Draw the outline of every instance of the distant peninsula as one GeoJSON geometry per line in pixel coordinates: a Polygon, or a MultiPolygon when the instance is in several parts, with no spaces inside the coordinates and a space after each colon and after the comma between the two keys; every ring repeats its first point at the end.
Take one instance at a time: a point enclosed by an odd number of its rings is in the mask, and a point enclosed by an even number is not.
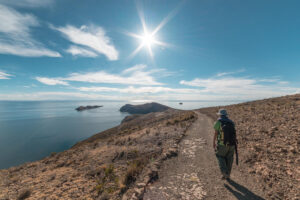
{"type": "Polygon", "coordinates": [[[75,110],[79,111],[90,110],[88,109],[93,109],[101,107],[104,107],[101,105],[96,105],[92,106],[88,105],[89,106],[80,106],[75,109],[75,110]]]}
{"type": "Polygon", "coordinates": [[[135,105],[127,104],[123,106],[120,108],[120,112],[126,112],[132,114],[145,114],[153,112],[160,112],[165,111],[171,108],[169,107],[158,103],[152,102],[153,103],[148,103],[140,105],[135,105]]]}

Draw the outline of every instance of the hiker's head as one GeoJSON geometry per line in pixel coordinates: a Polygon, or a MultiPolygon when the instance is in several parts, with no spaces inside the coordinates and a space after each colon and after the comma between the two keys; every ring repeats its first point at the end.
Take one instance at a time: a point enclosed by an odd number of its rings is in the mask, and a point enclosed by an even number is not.
{"type": "Polygon", "coordinates": [[[218,113],[217,114],[217,115],[222,116],[227,116],[228,115],[226,110],[224,109],[220,109],[218,113]]]}

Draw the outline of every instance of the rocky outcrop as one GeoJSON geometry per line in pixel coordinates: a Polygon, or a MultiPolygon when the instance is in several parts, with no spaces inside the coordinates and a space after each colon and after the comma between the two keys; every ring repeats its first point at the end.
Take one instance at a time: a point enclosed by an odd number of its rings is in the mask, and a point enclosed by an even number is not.
{"type": "Polygon", "coordinates": [[[140,114],[134,114],[132,115],[127,116],[120,122],[123,123],[128,122],[133,120],[142,115],[140,114]]]}
{"type": "Polygon", "coordinates": [[[146,114],[152,112],[161,112],[170,109],[170,107],[157,103],[153,102],[152,103],[148,103],[140,105],[135,105],[127,104],[123,106],[120,108],[120,112],[126,112],[132,114],[146,114]]]}
{"type": "Polygon", "coordinates": [[[104,107],[101,105],[96,105],[92,106],[88,105],[89,106],[80,106],[75,109],[75,110],[79,111],[90,110],[88,109],[93,109],[101,107],[104,107]]]}

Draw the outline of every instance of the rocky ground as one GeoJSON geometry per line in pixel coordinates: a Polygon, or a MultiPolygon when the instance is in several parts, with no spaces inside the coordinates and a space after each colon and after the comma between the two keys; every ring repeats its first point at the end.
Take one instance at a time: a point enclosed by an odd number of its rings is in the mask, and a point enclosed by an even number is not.
{"type": "Polygon", "coordinates": [[[0,199],[81,199],[126,199],[132,199],[142,194],[142,188],[157,178],[157,174],[158,168],[163,161],[173,156],[177,155],[177,148],[178,144],[184,135],[186,131],[196,118],[194,112],[170,110],[164,112],[152,113],[144,115],[116,127],[95,135],[88,139],[77,144],[69,150],[59,153],[54,153],[42,160],[21,165],[4,170],[0,170],[0,199]]]}
{"type": "MultiPolygon", "coordinates": [[[[231,119],[235,121],[237,130],[239,145],[239,154],[243,173],[258,178],[263,184],[262,189],[267,195],[267,199],[300,199],[300,155],[299,151],[300,143],[300,94],[245,103],[235,105],[225,106],[231,119]]],[[[215,114],[220,107],[213,107],[198,110],[202,113],[205,113],[213,119],[217,119],[215,114]]]]}

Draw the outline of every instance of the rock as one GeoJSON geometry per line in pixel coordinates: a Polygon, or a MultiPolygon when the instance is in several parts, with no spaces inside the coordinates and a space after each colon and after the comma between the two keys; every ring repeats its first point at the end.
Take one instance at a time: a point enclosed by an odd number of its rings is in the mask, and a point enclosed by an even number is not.
{"type": "Polygon", "coordinates": [[[143,188],[147,185],[144,183],[137,183],[137,187],[139,188],[143,188]]]}
{"type": "Polygon", "coordinates": [[[127,104],[123,106],[120,108],[120,112],[127,112],[131,114],[146,114],[152,112],[161,112],[170,109],[170,107],[157,103],[153,102],[152,103],[148,103],[140,105],[135,105],[127,104]]]}
{"type": "Polygon", "coordinates": [[[86,110],[93,109],[101,107],[104,107],[101,105],[88,106],[90,105],[86,106],[80,106],[75,109],[75,110],[80,111],[86,110]]]}

